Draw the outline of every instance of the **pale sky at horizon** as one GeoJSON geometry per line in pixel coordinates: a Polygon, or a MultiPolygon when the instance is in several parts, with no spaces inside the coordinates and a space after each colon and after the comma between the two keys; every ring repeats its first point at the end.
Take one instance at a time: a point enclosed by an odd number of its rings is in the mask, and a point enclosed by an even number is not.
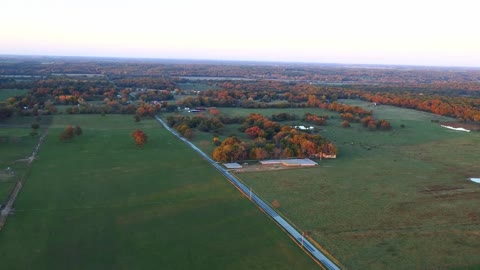
{"type": "Polygon", "coordinates": [[[283,1],[259,0],[228,1],[212,0],[195,1],[191,0],[137,0],[133,1],[91,0],[76,1],[44,0],[3,0],[0,6],[2,13],[0,17],[0,54],[54,55],[199,59],[277,61],[333,63],[431,65],[448,66],[480,66],[480,20],[478,14],[480,4],[469,0],[439,1],[405,0],[401,1],[349,0],[312,1],[308,0],[283,1]]]}

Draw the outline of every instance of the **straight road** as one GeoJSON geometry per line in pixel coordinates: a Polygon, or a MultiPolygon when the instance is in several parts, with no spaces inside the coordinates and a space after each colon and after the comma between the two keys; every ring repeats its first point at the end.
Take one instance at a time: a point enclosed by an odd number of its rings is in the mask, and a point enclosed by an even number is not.
{"type": "Polygon", "coordinates": [[[207,161],[226,177],[229,181],[232,184],[240,190],[246,196],[259,207],[268,215],[303,247],[309,253],[328,270],[340,270],[340,268],[335,264],[324,254],[320,251],[312,244],[299,232],[284,219],[276,213],[277,212],[267,204],[250,189],[240,181],[232,174],[226,170],[219,164],[212,159],[192,143],[180,135],[166,124],[160,117],[156,116],[155,117],[163,126],[165,128],[175,136],[184,142],[197,152],[201,157],[207,161]]]}

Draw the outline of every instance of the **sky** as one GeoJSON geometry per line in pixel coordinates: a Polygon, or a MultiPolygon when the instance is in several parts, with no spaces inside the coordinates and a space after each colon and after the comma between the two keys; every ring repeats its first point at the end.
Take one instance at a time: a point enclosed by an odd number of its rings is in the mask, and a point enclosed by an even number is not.
{"type": "Polygon", "coordinates": [[[0,4],[0,54],[126,57],[181,59],[200,59],[367,64],[429,65],[436,66],[471,66],[480,67],[480,18],[478,14],[478,1],[470,0],[405,0],[399,1],[359,0],[244,0],[240,1],[218,0],[50,0],[2,0],[0,4]]]}

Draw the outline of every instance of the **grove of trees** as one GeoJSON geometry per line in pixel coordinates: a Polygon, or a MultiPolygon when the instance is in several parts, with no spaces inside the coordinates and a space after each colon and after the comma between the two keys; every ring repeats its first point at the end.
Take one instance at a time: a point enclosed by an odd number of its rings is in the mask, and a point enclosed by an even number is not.
{"type": "Polygon", "coordinates": [[[294,157],[303,158],[316,158],[336,156],[337,152],[337,148],[328,140],[317,134],[311,134],[297,130],[289,126],[282,126],[259,114],[250,114],[245,120],[240,130],[245,132],[253,141],[248,143],[241,141],[237,136],[230,136],[220,143],[214,139],[214,143],[219,144],[214,150],[212,155],[215,160],[223,162],[227,162],[250,159],[285,158],[290,158],[294,157]]]}
{"type": "Polygon", "coordinates": [[[77,125],[77,126],[74,127],[70,125],[68,125],[59,136],[59,139],[64,142],[72,140],[75,136],[79,136],[83,134],[81,127],[77,125]]]}

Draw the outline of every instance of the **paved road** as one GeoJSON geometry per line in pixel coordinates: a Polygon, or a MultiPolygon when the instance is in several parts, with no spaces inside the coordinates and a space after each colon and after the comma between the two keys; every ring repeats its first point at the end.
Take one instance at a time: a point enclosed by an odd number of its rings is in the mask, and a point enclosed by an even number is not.
{"type": "Polygon", "coordinates": [[[274,220],[286,231],[317,260],[326,268],[329,270],[339,270],[340,268],[336,265],[333,262],[306,239],[284,219],[276,213],[277,212],[267,204],[250,189],[240,181],[233,175],[226,170],[219,164],[212,159],[192,143],[178,134],[176,131],[171,128],[159,117],[155,116],[156,119],[169,131],[178,138],[187,144],[199,154],[226,177],[233,185],[239,189],[267,214],[274,220]]]}

